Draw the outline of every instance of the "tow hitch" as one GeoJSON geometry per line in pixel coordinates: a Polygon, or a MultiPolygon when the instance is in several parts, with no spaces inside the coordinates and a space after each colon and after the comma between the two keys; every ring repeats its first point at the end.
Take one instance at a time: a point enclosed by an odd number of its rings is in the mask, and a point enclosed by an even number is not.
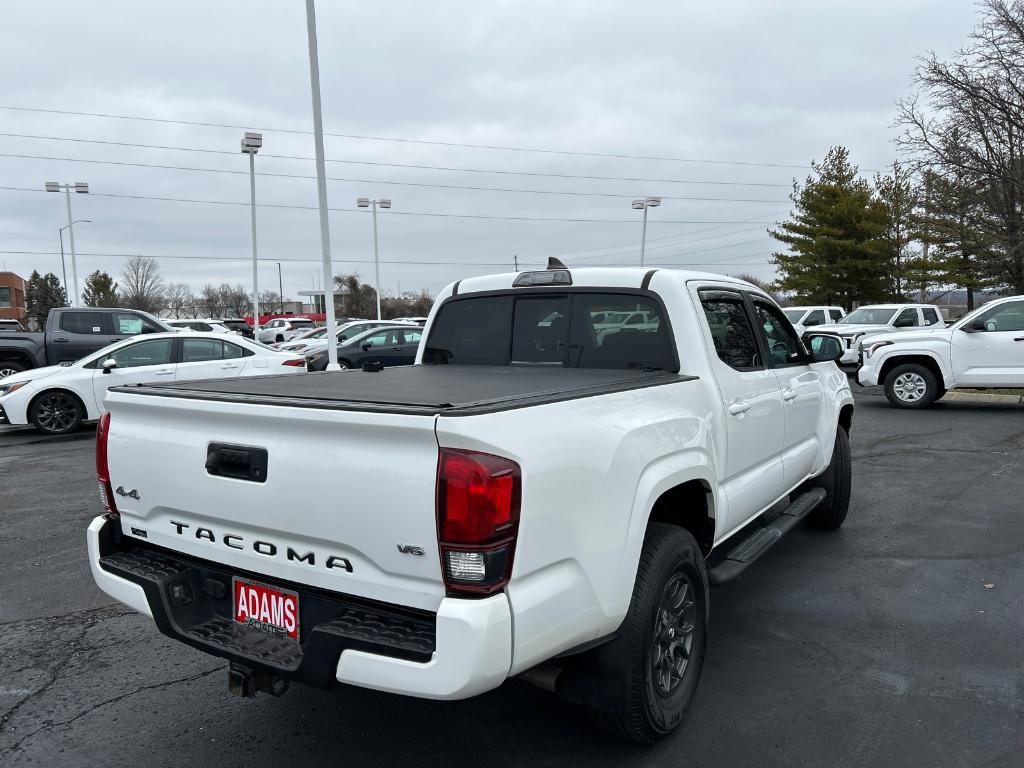
{"type": "Polygon", "coordinates": [[[269,673],[256,671],[239,664],[231,663],[228,672],[228,690],[233,695],[244,698],[254,697],[258,691],[279,697],[287,691],[289,686],[289,681],[285,679],[269,673]]]}

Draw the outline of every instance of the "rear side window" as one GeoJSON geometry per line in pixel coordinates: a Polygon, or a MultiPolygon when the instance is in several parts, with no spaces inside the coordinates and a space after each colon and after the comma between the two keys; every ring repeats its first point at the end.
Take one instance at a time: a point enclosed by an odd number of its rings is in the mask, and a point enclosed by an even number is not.
{"type": "Polygon", "coordinates": [[[103,317],[101,313],[95,312],[63,312],[60,317],[60,329],[68,333],[90,335],[100,335],[104,333],[103,326],[103,317]]]}
{"type": "Polygon", "coordinates": [[[837,322],[842,319],[843,315],[842,311],[838,309],[829,309],[829,315],[832,322],[837,322]]]}
{"type": "Polygon", "coordinates": [[[554,365],[584,368],[678,370],[671,334],[660,304],[646,295],[575,292],[472,297],[448,301],[440,308],[425,347],[423,361],[428,364],[487,365],[529,364],[554,365]]]}
{"type": "Polygon", "coordinates": [[[939,316],[935,309],[928,307],[924,307],[922,310],[925,325],[931,325],[939,323],[939,316]]]}
{"type": "Polygon", "coordinates": [[[738,294],[715,291],[701,294],[701,302],[710,330],[716,352],[721,361],[737,370],[752,370],[762,367],[758,345],[742,297],[738,294]]]}

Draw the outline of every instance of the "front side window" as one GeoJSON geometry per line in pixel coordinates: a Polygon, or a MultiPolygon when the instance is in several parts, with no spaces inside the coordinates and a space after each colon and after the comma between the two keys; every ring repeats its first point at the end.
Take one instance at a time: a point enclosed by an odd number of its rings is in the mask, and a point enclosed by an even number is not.
{"type": "Polygon", "coordinates": [[[1017,332],[1024,331],[1024,301],[1011,301],[993,308],[984,314],[978,321],[984,324],[987,331],[994,332],[1001,332],[1010,331],[1017,332]]]}
{"type": "Polygon", "coordinates": [[[784,321],[782,314],[776,308],[761,301],[754,300],[754,309],[757,321],[763,331],[772,362],[775,366],[801,364],[806,362],[800,342],[791,326],[784,321]]]}
{"type": "Polygon", "coordinates": [[[114,312],[112,316],[113,330],[116,335],[137,335],[143,333],[149,333],[160,332],[163,330],[139,315],[123,312],[114,312]]]}
{"type": "Polygon", "coordinates": [[[820,309],[812,311],[804,321],[803,325],[807,326],[820,325],[825,323],[825,311],[820,309]]]}
{"type": "Polygon", "coordinates": [[[171,360],[173,338],[143,341],[123,347],[110,355],[116,360],[118,369],[155,365],[169,364],[171,360]]]}
{"type": "Polygon", "coordinates": [[[701,294],[701,302],[711,334],[716,352],[720,360],[736,370],[752,370],[762,367],[757,342],[741,294],[714,291],[701,294]]]}
{"type": "Polygon", "coordinates": [[[374,347],[394,346],[398,344],[396,331],[382,331],[365,337],[360,340],[360,345],[374,347]]]}
{"type": "Polygon", "coordinates": [[[60,319],[60,329],[68,333],[87,335],[100,335],[104,333],[103,326],[103,318],[101,313],[93,312],[62,312],[60,319]]]}

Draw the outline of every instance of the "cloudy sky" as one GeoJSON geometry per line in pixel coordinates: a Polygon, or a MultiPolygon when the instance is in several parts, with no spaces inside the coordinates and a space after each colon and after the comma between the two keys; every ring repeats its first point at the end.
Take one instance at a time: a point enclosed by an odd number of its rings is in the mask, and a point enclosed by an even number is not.
{"type": "MultiPolygon", "coordinates": [[[[735,0],[725,3],[566,0],[562,2],[321,2],[317,8],[328,183],[334,269],[373,280],[371,217],[354,206],[357,196],[392,198],[393,210],[380,214],[381,283],[385,292],[438,288],[459,277],[535,265],[556,254],[570,265],[638,263],[640,221],[630,202],[635,196],[660,195],[664,203],[649,214],[647,263],[772,277],[765,225],[786,216],[791,183],[834,144],[846,144],[862,169],[881,169],[894,160],[893,101],[907,93],[916,56],[931,48],[945,56],[964,43],[976,17],[969,0],[735,0]]],[[[157,256],[165,278],[199,287],[210,281],[251,284],[247,159],[237,151],[244,127],[264,131],[264,148],[256,161],[261,287],[275,288],[280,261],[286,296],[318,286],[320,254],[304,7],[302,2],[110,2],[7,3],[0,40],[0,265],[19,273],[61,271],[58,228],[67,222],[63,197],[42,192],[44,181],[88,181],[93,194],[73,196],[74,216],[93,221],[76,227],[79,280],[96,268],[119,274],[126,253],[157,256]]]]}

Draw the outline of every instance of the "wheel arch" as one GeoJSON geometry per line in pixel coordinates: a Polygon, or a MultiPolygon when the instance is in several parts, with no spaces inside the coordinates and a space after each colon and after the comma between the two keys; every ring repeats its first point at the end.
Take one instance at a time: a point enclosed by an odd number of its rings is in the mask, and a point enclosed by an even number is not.
{"type": "Polygon", "coordinates": [[[33,408],[37,401],[45,395],[60,392],[71,396],[79,405],[82,409],[82,421],[89,420],[95,417],[91,414],[88,407],[80,395],[73,390],[66,387],[58,386],[43,389],[32,396],[26,408],[26,413],[29,423],[31,423],[31,416],[33,408]]]}
{"type": "Polygon", "coordinates": [[[25,370],[30,370],[37,367],[36,362],[29,353],[23,350],[10,349],[0,351],[0,363],[9,362],[23,366],[25,370]]]}
{"type": "Polygon", "coordinates": [[[946,384],[946,375],[938,358],[931,354],[923,352],[915,352],[907,354],[892,355],[883,361],[879,369],[878,380],[879,385],[884,385],[891,371],[897,366],[910,363],[922,365],[934,373],[940,383],[944,388],[946,384]]]}
{"type": "Polygon", "coordinates": [[[682,482],[663,491],[654,502],[648,517],[647,525],[656,522],[671,524],[689,531],[695,538],[706,557],[714,546],[716,523],[713,496],[710,484],[706,479],[690,479],[682,482]]]}

